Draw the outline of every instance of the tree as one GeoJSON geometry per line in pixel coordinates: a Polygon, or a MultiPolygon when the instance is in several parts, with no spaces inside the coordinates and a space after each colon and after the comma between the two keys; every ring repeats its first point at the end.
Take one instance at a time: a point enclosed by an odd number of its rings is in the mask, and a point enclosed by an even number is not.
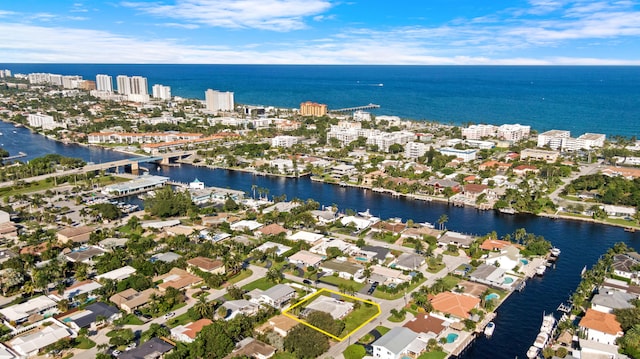
{"type": "Polygon", "coordinates": [[[283,274],[278,270],[275,268],[270,268],[266,274],[266,280],[275,283],[280,283],[284,278],[283,274]]]}
{"type": "Polygon", "coordinates": [[[135,336],[132,330],[127,328],[128,329],[121,329],[116,331],[115,335],[110,338],[109,343],[112,345],[117,346],[121,346],[126,345],[133,341],[135,338],[135,336]]]}
{"type": "Polygon", "coordinates": [[[212,318],[213,316],[213,308],[211,304],[206,300],[206,296],[205,295],[201,295],[196,303],[193,307],[194,311],[201,317],[199,318],[212,318]]]}
{"type": "Polygon", "coordinates": [[[446,222],[448,222],[449,217],[445,214],[442,214],[439,218],[437,222],[439,225],[440,230],[444,230],[445,227],[444,226],[446,222]]]}
{"type": "Polygon", "coordinates": [[[336,336],[339,336],[344,329],[345,325],[342,321],[333,319],[333,317],[328,313],[320,311],[312,311],[306,318],[307,322],[312,325],[336,336]]]}
{"type": "Polygon", "coordinates": [[[188,210],[195,208],[188,192],[175,191],[170,187],[165,187],[160,190],[156,191],[156,195],[152,197],[148,197],[145,201],[145,209],[152,215],[166,218],[164,217],[182,216],[187,215],[188,210]]]}
{"type": "Polygon", "coordinates": [[[323,334],[314,329],[313,329],[302,324],[299,324],[293,328],[285,338],[284,343],[284,349],[294,354],[299,358],[304,359],[317,358],[329,349],[329,345],[328,338],[323,334]]]}
{"type": "Polygon", "coordinates": [[[234,341],[225,330],[226,322],[215,321],[210,325],[206,326],[202,329],[191,347],[190,358],[223,358],[232,351],[235,346],[234,341]]]}
{"type": "Polygon", "coordinates": [[[228,287],[227,288],[227,292],[231,299],[236,300],[242,299],[244,295],[245,291],[233,285],[232,285],[228,287]]]}

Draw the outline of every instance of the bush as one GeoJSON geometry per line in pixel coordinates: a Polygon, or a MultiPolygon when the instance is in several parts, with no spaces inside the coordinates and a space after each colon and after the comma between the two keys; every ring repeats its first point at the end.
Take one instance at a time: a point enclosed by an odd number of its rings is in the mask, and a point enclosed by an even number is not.
{"type": "Polygon", "coordinates": [[[362,345],[358,344],[353,344],[349,346],[348,346],[344,352],[343,353],[344,358],[347,359],[359,359],[363,358],[366,354],[366,350],[365,349],[362,345]]]}

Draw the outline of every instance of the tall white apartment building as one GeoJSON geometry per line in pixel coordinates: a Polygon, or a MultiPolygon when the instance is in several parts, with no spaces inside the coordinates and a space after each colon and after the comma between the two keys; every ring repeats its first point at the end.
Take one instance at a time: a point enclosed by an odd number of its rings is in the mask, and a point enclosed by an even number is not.
{"type": "Polygon", "coordinates": [[[99,74],[97,75],[96,76],[96,90],[99,91],[109,92],[113,92],[113,81],[112,76],[103,74],[99,74]]]}
{"type": "Polygon", "coordinates": [[[570,137],[570,131],[562,130],[552,130],[544,132],[538,135],[537,143],[537,147],[543,147],[547,145],[552,149],[556,150],[562,147],[563,139],[566,139],[570,137]]]}
{"type": "Polygon", "coordinates": [[[164,86],[160,84],[155,84],[152,88],[152,94],[153,98],[155,98],[165,100],[170,100],[171,98],[171,88],[168,86],[164,86]]]}
{"type": "Polygon", "coordinates": [[[116,78],[118,94],[119,93],[123,95],[127,95],[131,94],[131,86],[130,81],[128,76],[124,75],[118,75],[116,78]]]}
{"type": "Polygon", "coordinates": [[[473,161],[476,158],[477,150],[473,149],[467,149],[461,150],[450,147],[444,147],[437,150],[443,155],[448,156],[456,156],[456,158],[461,158],[465,162],[473,161]]]}
{"type": "Polygon", "coordinates": [[[497,130],[497,134],[498,138],[503,139],[508,141],[517,142],[521,140],[529,137],[530,133],[530,126],[517,124],[505,124],[500,126],[497,130]]]}
{"type": "Polygon", "coordinates": [[[562,139],[561,149],[564,151],[575,151],[583,149],[588,150],[595,148],[599,148],[604,146],[606,135],[602,134],[589,133],[585,133],[577,138],[572,138],[570,137],[562,139]]]}
{"type": "Polygon", "coordinates": [[[45,130],[52,130],[56,128],[66,128],[66,124],[56,122],[52,116],[38,113],[39,114],[29,114],[27,119],[29,124],[29,126],[33,127],[42,128],[45,130]]]}
{"type": "Polygon", "coordinates": [[[415,138],[415,134],[413,132],[405,131],[398,131],[396,132],[392,132],[390,133],[384,132],[371,136],[367,137],[367,144],[372,145],[377,145],[379,150],[386,152],[388,152],[391,145],[396,144],[404,145],[415,138]]]}
{"type": "Polygon", "coordinates": [[[12,76],[12,74],[10,70],[6,69],[2,70],[0,70],[0,78],[7,78],[12,76]]]}
{"type": "Polygon", "coordinates": [[[484,137],[493,137],[497,134],[498,126],[481,124],[479,125],[472,125],[466,128],[463,128],[461,131],[463,138],[475,140],[478,140],[484,137]]]}
{"type": "Polygon", "coordinates": [[[31,73],[27,75],[28,80],[30,84],[39,84],[50,83],[50,78],[51,74],[47,73],[31,73]]]}
{"type": "Polygon", "coordinates": [[[298,143],[298,138],[294,136],[289,136],[283,135],[279,136],[273,137],[271,143],[272,147],[292,147],[293,145],[298,143]]]}
{"type": "Polygon", "coordinates": [[[426,144],[421,142],[408,142],[405,146],[405,155],[403,155],[407,158],[415,159],[422,156],[428,151],[429,147],[430,146],[426,144]]]}
{"type": "Polygon", "coordinates": [[[148,84],[147,79],[146,77],[138,76],[133,76],[131,77],[130,78],[131,94],[140,95],[148,95],[148,84]]]}
{"type": "Polygon", "coordinates": [[[208,89],[205,94],[206,109],[210,111],[232,111],[234,108],[234,92],[223,92],[211,89],[208,89]]]}
{"type": "Polygon", "coordinates": [[[79,88],[80,84],[83,80],[82,76],[76,75],[71,75],[67,76],[62,76],[62,86],[66,89],[72,89],[79,88]]]}
{"type": "Polygon", "coordinates": [[[49,78],[48,83],[58,86],[63,86],[63,76],[59,74],[49,74],[49,78]]]}

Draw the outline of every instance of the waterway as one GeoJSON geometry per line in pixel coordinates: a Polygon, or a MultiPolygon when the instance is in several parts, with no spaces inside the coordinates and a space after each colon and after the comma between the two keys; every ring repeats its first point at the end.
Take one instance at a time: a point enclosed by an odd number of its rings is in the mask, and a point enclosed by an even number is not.
{"type": "MultiPolygon", "coordinates": [[[[286,194],[287,199],[298,198],[304,199],[312,198],[322,205],[336,204],[341,210],[350,209],[361,211],[369,209],[372,214],[383,218],[398,217],[415,221],[435,223],[443,213],[450,217],[446,225],[450,229],[466,233],[482,235],[495,230],[500,236],[520,228],[545,237],[562,250],[556,269],[551,269],[541,278],[535,278],[529,281],[524,291],[510,296],[497,311],[496,329],[491,340],[481,337],[463,354],[461,358],[523,358],[528,348],[535,339],[544,313],[554,312],[560,302],[565,301],[580,281],[580,271],[585,265],[592,266],[602,254],[615,243],[621,241],[632,247],[640,248],[640,233],[629,233],[620,228],[576,221],[556,220],[528,215],[506,215],[487,211],[449,206],[445,204],[424,202],[392,197],[367,190],[330,185],[311,181],[307,178],[293,179],[258,176],[247,173],[182,165],[181,167],[149,168],[151,174],[163,175],[182,182],[189,182],[197,178],[207,185],[246,191],[250,196],[252,185],[269,189],[269,196],[286,194]]],[[[97,163],[131,157],[123,154],[75,145],[66,145],[52,141],[22,128],[13,133],[13,125],[0,122],[0,140],[12,155],[24,151],[31,157],[48,153],[58,153],[97,163]]]]}

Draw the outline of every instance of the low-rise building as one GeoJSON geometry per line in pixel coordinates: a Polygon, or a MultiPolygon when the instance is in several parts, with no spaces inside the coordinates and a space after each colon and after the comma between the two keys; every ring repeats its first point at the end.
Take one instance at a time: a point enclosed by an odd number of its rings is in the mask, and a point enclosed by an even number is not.
{"type": "Polygon", "coordinates": [[[298,143],[298,138],[294,136],[280,135],[282,136],[277,136],[271,139],[271,146],[274,147],[284,147],[288,148],[298,143]]]}
{"type": "Polygon", "coordinates": [[[102,274],[95,277],[95,280],[100,281],[106,279],[110,280],[119,281],[123,280],[136,273],[136,269],[128,265],[102,274]]]}
{"type": "Polygon", "coordinates": [[[403,270],[407,270],[410,271],[415,270],[422,266],[425,262],[425,257],[421,255],[413,253],[402,253],[396,260],[392,262],[391,267],[403,270]]]}
{"type": "Polygon", "coordinates": [[[529,159],[545,161],[548,163],[552,163],[557,161],[560,155],[557,151],[546,150],[536,149],[523,149],[520,154],[520,157],[522,160],[529,159]]]}
{"type": "Polygon", "coordinates": [[[48,325],[43,325],[35,327],[31,330],[17,336],[7,342],[10,347],[23,358],[32,357],[37,356],[40,350],[62,339],[76,337],[76,333],[74,331],[55,319],[49,318],[46,323],[51,323],[48,325]]]}
{"type": "Polygon", "coordinates": [[[46,296],[40,296],[38,297],[34,297],[23,303],[17,304],[1,309],[0,308],[0,313],[7,321],[19,324],[28,321],[33,321],[42,319],[45,315],[51,315],[58,312],[56,301],[46,296]],[[35,320],[28,320],[32,318],[35,320]]]}
{"type": "Polygon", "coordinates": [[[425,349],[427,345],[426,340],[422,340],[418,334],[407,328],[403,327],[394,327],[372,344],[374,357],[382,359],[400,359],[404,357],[418,357],[425,349]]]}
{"type": "Polygon", "coordinates": [[[220,260],[215,260],[208,258],[199,256],[191,259],[187,261],[189,268],[196,268],[204,272],[214,274],[225,274],[225,268],[224,263],[220,260]]]}
{"type": "Polygon", "coordinates": [[[50,298],[58,302],[65,299],[70,302],[74,302],[79,295],[87,294],[89,299],[96,297],[92,295],[92,293],[103,286],[101,284],[92,280],[86,280],[84,281],[77,282],[70,286],[66,288],[61,292],[56,289],[49,294],[50,298]]]}
{"type": "Polygon", "coordinates": [[[203,318],[185,325],[180,325],[175,327],[171,329],[171,337],[178,341],[187,343],[191,343],[195,340],[197,335],[204,327],[213,323],[211,319],[203,318]]]}
{"type": "Polygon", "coordinates": [[[449,314],[462,319],[469,319],[471,310],[479,307],[480,302],[479,298],[463,294],[448,292],[443,292],[436,295],[431,299],[431,303],[434,309],[445,314],[449,314]]]}
{"type": "Polygon", "coordinates": [[[236,348],[228,355],[223,359],[229,359],[243,357],[247,357],[259,359],[267,359],[275,356],[276,348],[259,340],[250,337],[244,339],[237,343],[236,348]]]}
{"type": "Polygon", "coordinates": [[[76,227],[71,227],[60,230],[56,234],[58,241],[65,244],[69,242],[80,243],[85,243],[89,241],[90,235],[95,229],[94,227],[84,226],[80,226],[76,227]]]}
{"type": "Polygon", "coordinates": [[[323,312],[331,315],[334,320],[339,320],[344,318],[352,311],[354,307],[354,303],[336,299],[336,298],[321,295],[310,303],[306,305],[304,309],[300,315],[304,317],[308,315],[312,312],[317,311],[323,312]]]}
{"type": "Polygon", "coordinates": [[[473,149],[467,149],[461,150],[450,147],[444,147],[437,150],[443,155],[446,156],[455,156],[456,158],[460,158],[465,162],[469,162],[475,160],[477,154],[477,150],[473,149]]]}
{"type": "Polygon", "coordinates": [[[87,328],[95,330],[101,325],[112,322],[122,317],[122,314],[118,308],[101,302],[97,302],[89,305],[82,310],[74,313],[63,321],[68,323],[74,330],[78,331],[82,328],[87,328]]]}
{"type": "Polygon", "coordinates": [[[302,250],[288,257],[289,262],[296,265],[300,267],[313,267],[317,268],[323,260],[322,256],[317,255],[305,250],[302,250]]]}
{"type": "Polygon", "coordinates": [[[167,273],[163,275],[158,276],[153,279],[154,282],[163,281],[156,287],[162,292],[166,291],[167,288],[172,287],[179,290],[185,289],[198,284],[202,282],[202,278],[192,274],[185,270],[180,268],[174,267],[167,273]]]}
{"type": "Polygon", "coordinates": [[[137,347],[129,351],[125,351],[119,355],[119,359],[149,359],[162,358],[163,356],[174,348],[174,345],[164,340],[155,337],[141,344],[137,347]]]}
{"type": "Polygon", "coordinates": [[[295,297],[296,291],[291,287],[287,285],[282,284],[278,284],[268,289],[263,291],[259,289],[255,289],[248,294],[251,296],[251,301],[260,304],[265,304],[271,306],[275,308],[281,308],[293,298],[295,297]]]}
{"type": "Polygon", "coordinates": [[[349,280],[353,280],[357,282],[363,282],[364,278],[362,274],[364,269],[361,265],[341,260],[333,259],[321,263],[319,269],[326,273],[328,275],[332,275],[337,272],[338,277],[349,280]]]}
{"type": "Polygon", "coordinates": [[[613,345],[615,344],[616,340],[624,335],[621,327],[614,314],[606,313],[591,309],[587,309],[586,313],[579,323],[579,327],[583,332],[587,339],[606,344],[613,345]]]}
{"type": "Polygon", "coordinates": [[[140,292],[132,288],[131,288],[115,294],[108,299],[115,304],[121,309],[128,313],[131,313],[135,310],[147,304],[150,300],[153,295],[160,294],[155,288],[150,288],[140,292]]]}

